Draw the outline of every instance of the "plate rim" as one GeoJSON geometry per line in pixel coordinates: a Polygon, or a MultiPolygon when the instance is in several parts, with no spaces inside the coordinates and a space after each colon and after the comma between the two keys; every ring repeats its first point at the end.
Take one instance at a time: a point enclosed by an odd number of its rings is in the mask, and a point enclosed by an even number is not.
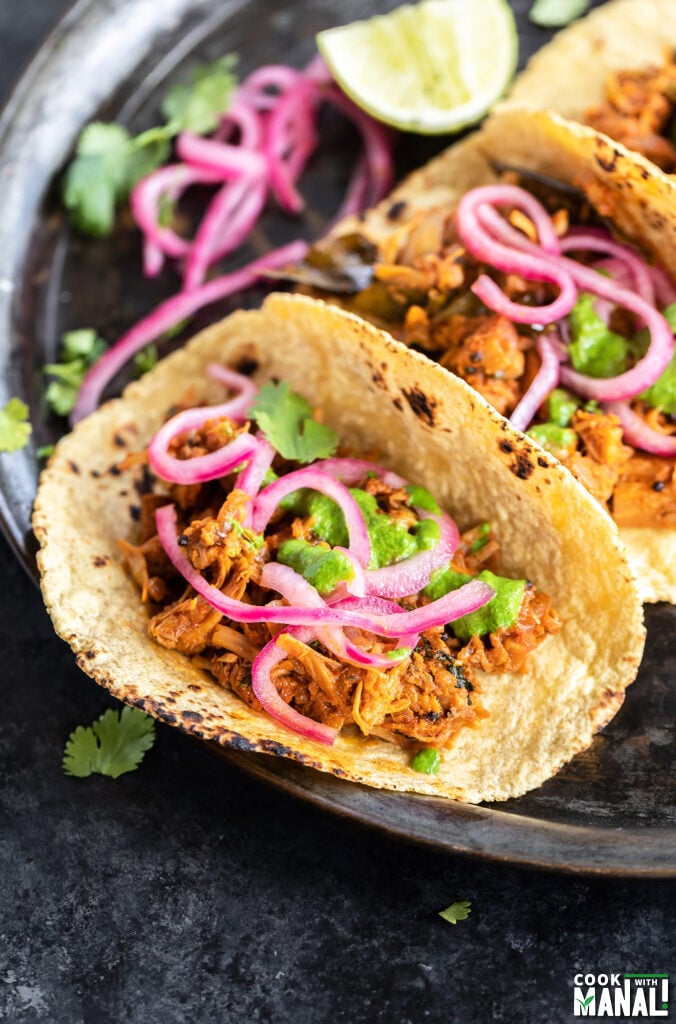
{"type": "MultiPolygon", "coordinates": [[[[676,861],[665,865],[658,858],[647,864],[631,864],[612,859],[612,850],[645,853],[646,836],[663,836],[672,849],[676,848],[676,827],[602,829],[592,825],[563,824],[489,806],[460,804],[435,797],[414,796],[415,801],[443,808],[455,822],[488,822],[488,843],[495,827],[518,839],[520,829],[533,832],[535,827],[545,835],[544,852],[529,853],[518,840],[510,853],[433,836],[429,832],[407,829],[387,816],[386,808],[414,795],[359,786],[284,760],[272,762],[268,754],[250,754],[209,743],[202,744],[258,780],[313,806],[406,841],[473,858],[564,873],[645,878],[676,878],[676,861]],[[333,786],[357,788],[386,810],[369,818],[365,812],[332,799],[333,786]],[[608,846],[611,858],[601,866],[583,853],[596,840],[608,846]],[[571,839],[576,859],[570,861],[570,852],[556,844],[563,832],[571,839]],[[311,776],[321,777],[324,784],[315,789],[311,776]],[[629,841],[627,847],[617,843],[619,837],[629,841]]],[[[138,10],[139,0],[114,0],[102,13],[98,0],[74,0],[44,40],[36,47],[0,109],[0,172],[17,187],[22,187],[11,165],[13,148],[20,141],[21,117],[34,117],[41,95],[39,86],[46,69],[61,58],[58,45],[65,38],[84,38],[124,11],[138,10]]],[[[15,294],[23,287],[27,253],[44,195],[59,166],[50,165],[37,188],[33,187],[28,202],[32,221],[19,240],[20,249],[12,254],[18,273],[10,278],[12,289],[5,288],[0,271],[0,324],[6,325],[5,340],[0,347],[0,396],[4,402],[9,396],[7,374],[12,345],[15,294]]],[[[0,471],[0,527],[25,571],[36,585],[39,581],[33,550],[7,500],[4,464],[0,471]]],[[[169,7],[185,18],[210,0],[169,0],[169,7]]],[[[107,95],[124,83],[134,69],[127,67],[117,73],[107,95]]],[[[77,131],[90,119],[91,114],[79,120],[77,131]]],[[[0,251],[6,233],[0,225],[0,251]]],[[[157,35],[167,27],[154,26],[157,35]]],[[[151,41],[145,40],[144,56],[151,41]]]]}

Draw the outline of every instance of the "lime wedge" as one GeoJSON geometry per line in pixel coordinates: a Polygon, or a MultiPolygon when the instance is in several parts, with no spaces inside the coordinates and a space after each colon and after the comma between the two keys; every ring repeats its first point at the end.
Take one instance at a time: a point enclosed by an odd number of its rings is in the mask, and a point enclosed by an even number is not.
{"type": "Polygon", "coordinates": [[[518,55],[518,44],[514,17],[506,0],[424,0],[416,5],[406,4],[387,14],[321,32],[317,37],[318,47],[338,84],[354,102],[376,118],[404,130],[424,134],[438,134],[455,131],[480,119],[506,89],[514,73],[518,55]]]}

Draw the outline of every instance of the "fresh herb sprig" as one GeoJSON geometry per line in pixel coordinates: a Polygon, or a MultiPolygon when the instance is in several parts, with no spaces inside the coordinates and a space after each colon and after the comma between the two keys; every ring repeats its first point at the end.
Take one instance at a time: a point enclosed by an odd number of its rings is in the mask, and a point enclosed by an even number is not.
{"type": "Polygon", "coordinates": [[[73,409],[84,377],[87,371],[98,359],[106,349],[106,342],[98,336],[94,329],[80,329],[65,333],[62,337],[62,345],[59,362],[45,365],[42,371],[54,378],[48,385],[46,391],[46,399],[49,405],[58,415],[65,416],[73,409]]]}
{"type": "Polygon", "coordinates": [[[290,390],[288,383],[283,381],[278,383],[270,382],[262,386],[248,414],[255,419],[266,438],[283,458],[307,464],[317,459],[326,458],[333,454],[338,444],[338,436],[334,431],[312,418],[312,406],[304,398],[290,390]]]}
{"type": "Polygon", "coordinates": [[[142,760],[146,751],[152,747],[155,737],[155,722],[151,717],[136,709],[124,707],[120,713],[112,709],[105,712],[89,727],[79,726],[70,736],[64,751],[63,767],[66,774],[83,778],[95,773],[104,775],[114,779],[125,773],[136,769],[142,760]]]}
{"type": "Polygon", "coordinates": [[[170,89],[162,104],[162,113],[166,123],[132,136],[124,126],[94,121],[84,129],[78,140],[75,157],[64,174],[62,190],[63,201],[75,226],[84,233],[96,236],[107,236],[113,229],[116,207],[125,200],[136,183],[166,161],[169,155],[172,140],[181,130],[203,135],[216,129],[220,117],[227,109],[237,81],[233,71],[236,60],[235,55],[228,55],[211,64],[196,68],[190,83],[177,84],[170,89]]]}
{"type": "Polygon", "coordinates": [[[439,912],[439,916],[448,922],[454,925],[460,921],[467,919],[471,911],[471,901],[463,900],[455,902],[445,909],[439,912]]]}
{"type": "Polygon", "coordinates": [[[25,447],[32,432],[32,427],[28,419],[28,406],[17,397],[12,397],[0,411],[0,451],[11,452],[25,447]]]}

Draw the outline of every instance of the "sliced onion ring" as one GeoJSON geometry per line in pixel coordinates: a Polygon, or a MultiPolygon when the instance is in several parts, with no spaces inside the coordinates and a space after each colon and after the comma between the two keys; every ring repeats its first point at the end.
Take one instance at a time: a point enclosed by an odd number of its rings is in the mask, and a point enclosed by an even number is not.
{"type": "MultiPolygon", "coordinates": [[[[413,611],[388,614],[366,614],[346,608],[329,607],[317,608],[281,607],[274,603],[263,606],[254,606],[231,598],[207,582],[193,566],[178,543],[176,534],[177,522],[175,505],[166,505],[155,511],[159,539],[166,554],[180,575],[212,606],[234,621],[245,622],[266,622],[308,626],[327,625],[351,626],[385,637],[398,637],[450,622],[483,606],[495,595],[494,589],[477,579],[440,599],[413,611]]],[[[276,583],[284,579],[284,574],[298,576],[291,568],[276,563],[269,563],[264,566],[261,580],[262,586],[277,589],[276,583]]]]}
{"type": "Polygon", "coordinates": [[[510,422],[515,429],[525,431],[530,424],[538,408],[551,392],[558,385],[560,376],[560,360],[558,351],[551,339],[544,335],[540,335],[537,340],[537,348],[541,358],[541,364],[535,377],[529,387],[520,400],[510,417],[510,422]]]}
{"type": "Polygon", "coordinates": [[[241,434],[230,443],[215,451],[190,459],[179,459],[168,454],[168,448],[172,439],[180,434],[201,428],[206,422],[223,417],[233,420],[241,420],[257,389],[250,379],[224,367],[212,365],[208,367],[209,374],[227,387],[239,388],[240,394],[227,402],[216,406],[205,406],[182,411],[167,421],[154,436],[148,448],[149,462],[155,473],[164,480],[184,484],[202,483],[226,475],[244,461],[253,455],[259,444],[251,434],[241,434]]]}
{"type": "MultiPolygon", "coordinates": [[[[251,670],[253,691],[264,710],[272,718],[295,733],[317,742],[330,746],[334,743],[337,737],[337,730],[317,722],[298,712],[282,699],[271,678],[271,670],[289,655],[277,643],[277,638],[274,638],[262,649],[253,662],[251,670]]],[[[287,631],[293,635],[293,631],[287,631]]]]}
{"type": "Polygon", "coordinates": [[[288,474],[275,481],[259,493],[254,505],[252,522],[255,532],[263,533],[272,515],[282,499],[293,492],[304,487],[319,491],[337,503],[344,515],[349,539],[349,549],[365,569],[368,565],[371,557],[371,546],[368,531],[360,508],[346,487],[333,477],[311,466],[288,474]]]}
{"type": "Polygon", "coordinates": [[[619,417],[622,426],[624,439],[632,446],[655,455],[666,457],[676,457],[676,435],[666,435],[650,427],[643,418],[633,411],[626,402],[613,402],[604,404],[605,411],[619,417]]]}

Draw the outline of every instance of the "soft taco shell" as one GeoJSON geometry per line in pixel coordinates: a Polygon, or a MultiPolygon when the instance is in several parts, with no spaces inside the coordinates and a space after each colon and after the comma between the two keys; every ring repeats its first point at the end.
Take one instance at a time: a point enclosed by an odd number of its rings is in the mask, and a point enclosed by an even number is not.
{"type": "MultiPolygon", "coordinates": [[[[631,242],[671,273],[676,255],[676,179],[661,172],[652,163],[587,127],[543,111],[508,110],[489,119],[482,130],[450,148],[405,179],[387,199],[361,217],[347,219],[334,228],[333,235],[357,231],[380,244],[403,226],[416,211],[445,206],[451,211],[467,189],[499,181],[501,168],[511,167],[540,174],[582,190],[600,215],[611,221],[618,237],[631,242]]],[[[634,528],[621,530],[644,601],[676,601],[676,530],[634,528]]]]}
{"type": "Polygon", "coordinates": [[[587,110],[603,101],[605,82],[611,72],[624,69],[633,70],[660,66],[664,61],[667,48],[676,46],[676,4],[671,0],[612,0],[556,34],[553,39],[533,56],[524,71],[517,76],[512,88],[498,108],[514,107],[549,109],[573,120],[584,121],[587,110]]]}
{"type": "Polygon", "coordinates": [[[372,786],[433,794],[473,802],[509,798],[539,785],[592,740],[621,705],[625,688],[635,677],[644,642],[641,607],[625,556],[610,519],[561,467],[518,434],[470,388],[360,319],[304,297],[272,294],[259,312],[239,312],[206,330],[86,420],[60,442],[41,479],[33,514],[44,597],[57,631],[75,650],[79,666],[117,697],[200,738],[241,749],[276,754],[372,786]],[[205,377],[205,366],[211,361],[252,368],[258,381],[278,376],[319,407],[343,440],[366,451],[379,450],[384,463],[430,488],[464,528],[489,518],[502,545],[504,573],[529,577],[550,594],[566,625],[532,654],[526,674],[484,677],[485,703],[491,715],[478,729],[463,729],[437,777],[410,771],[405,753],[396,745],[345,730],[331,749],[300,738],[253,710],[181,655],[154,644],[147,635],[147,616],[136,586],[121,567],[115,537],[134,535],[133,513],[142,470],[119,471],[117,465],[126,452],[141,449],[160,425],[169,406],[193,388],[196,401],[220,399],[205,377]]]}

